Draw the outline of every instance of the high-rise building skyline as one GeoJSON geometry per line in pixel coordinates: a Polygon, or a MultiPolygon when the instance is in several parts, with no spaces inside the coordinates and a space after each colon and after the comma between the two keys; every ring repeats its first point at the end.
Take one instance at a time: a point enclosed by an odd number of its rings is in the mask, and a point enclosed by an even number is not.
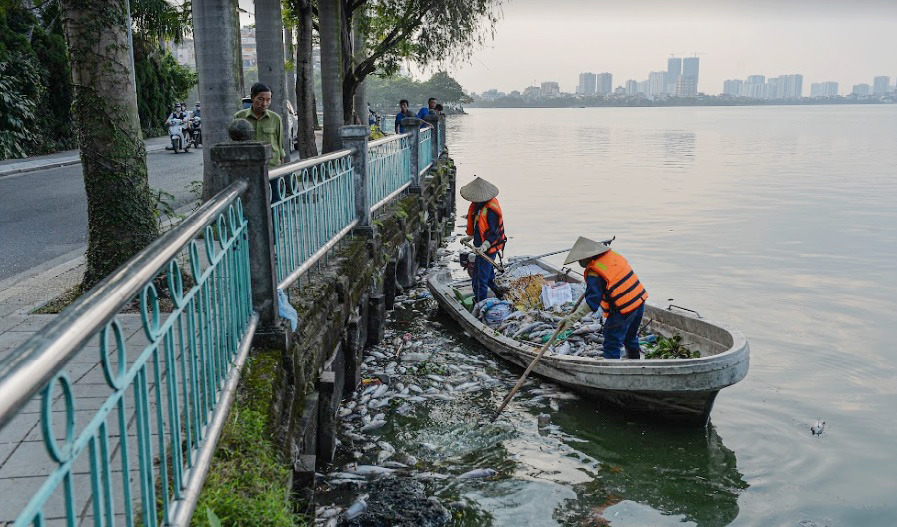
{"type": "Polygon", "coordinates": [[[676,96],[681,97],[693,97],[697,95],[697,78],[691,75],[683,74],[677,79],[676,88],[676,96]]]}
{"type": "Polygon", "coordinates": [[[864,83],[853,85],[851,93],[852,95],[863,96],[868,96],[870,93],[871,85],[864,83]]]}
{"type": "Polygon", "coordinates": [[[883,95],[887,94],[890,90],[890,76],[876,76],[873,81],[873,95],[883,95]]]}
{"type": "Polygon", "coordinates": [[[545,81],[547,82],[542,82],[540,87],[541,93],[541,97],[545,98],[556,97],[560,96],[560,91],[558,82],[552,81],[545,81]]]}
{"type": "Polygon", "coordinates": [[[613,89],[612,74],[607,72],[603,72],[596,76],[596,90],[598,94],[603,95],[608,95],[612,93],[613,89]]]}
{"type": "MultiPolygon", "coordinates": [[[[696,90],[699,83],[699,57],[685,57],[683,60],[682,76],[688,76],[693,77],[696,90]]],[[[677,93],[678,91],[678,81],[677,83],[677,93]]]]}
{"type": "Polygon", "coordinates": [[[833,81],[828,81],[824,82],[811,84],[810,97],[834,97],[838,95],[838,83],[833,81]]]}
{"type": "Polygon", "coordinates": [[[596,74],[591,72],[585,72],[579,74],[579,83],[577,87],[576,93],[583,95],[594,95],[596,92],[596,74]]]}
{"type": "Polygon", "coordinates": [[[664,95],[668,93],[667,80],[667,71],[657,71],[649,73],[648,86],[648,96],[655,97],[659,95],[664,95]]]}
{"type": "Polygon", "coordinates": [[[737,79],[732,79],[724,81],[723,94],[730,96],[741,96],[744,83],[744,81],[737,79]]]}

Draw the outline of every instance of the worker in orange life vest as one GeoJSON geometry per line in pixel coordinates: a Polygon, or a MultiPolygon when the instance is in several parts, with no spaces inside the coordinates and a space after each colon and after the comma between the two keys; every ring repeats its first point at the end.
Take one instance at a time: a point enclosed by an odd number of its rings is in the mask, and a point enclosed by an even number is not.
{"type": "MultiPolygon", "coordinates": [[[[496,197],[499,191],[497,187],[482,178],[476,177],[473,181],[462,187],[459,192],[463,198],[471,202],[467,217],[467,236],[461,241],[470,242],[484,254],[495,260],[504,247],[507,240],[504,231],[502,212],[496,197]]],[[[490,288],[500,299],[503,293],[494,282],[495,269],[487,260],[478,254],[475,263],[473,282],[474,298],[477,303],[486,298],[490,288]]]]}
{"type": "Polygon", "coordinates": [[[591,312],[601,310],[605,318],[603,353],[605,359],[621,359],[621,348],[625,348],[627,359],[639,359],[641,351],[638,338],[638,331],[644,312],[644,307],[648,294],[629,264],[623,256],[611,250],[609,246],[580,236],[566,258],[565,265],[577,261],[585,269],[584,278],[587,286],[584,300],[576,311],[563,319],[561,323],[565,329],[591,312]]]}

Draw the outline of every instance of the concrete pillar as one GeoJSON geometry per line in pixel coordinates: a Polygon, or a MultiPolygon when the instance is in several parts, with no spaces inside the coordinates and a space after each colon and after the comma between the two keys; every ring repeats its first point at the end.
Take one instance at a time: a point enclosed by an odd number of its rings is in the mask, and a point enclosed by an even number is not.
{"type": "Polygon", "coordinates": [[[380,344],[385,336],[386,311],[385,294],[378,292],[370,296],[367,322],[368,326],[367,337],[367,345],[373,345],[380,344]]]}
{"type": "Polygon", "coordinates": [[[414,193],[420,193],[421,186],[419,173],[420,173],[419,153],[420,131],[421,120],[415,117],[403,118],[400,124],[404,129],[409,130],[411,134],[411,160],[410,164],[411,176],[411,184],[409,188],[409,192],[414,193]]]}
{"type": "Polygon", "coordinates": [[[319,411],[317,433],[317,450],[316,457],[318,462],[324,464],[330,463],[334,458],[336,447],[336,429],[337,421],[336,416],[341,398],[341,386],[337,387],[336,371],[326,371],[321,374],[318,382],[319,396],[319,411]]]}
{"type": "Polygon", "coordinates": [[[447,126],[446,125],[446,117],[442,116],[439,121],[440,138],[440,142],[439,149],[441,155],[445,150],[447,136],[446,135],[447,126]]]}
{"type": "Polygon", "coordinates": [[[226,186],[238,180],[245,180],[249,186],[243,197],[243,210],[248,223],[250,267],[253,307],[260,315],[256,338],[265,345],[279,349],[288,349],[288,333],[281,328],[276,294],[277,282],[275,265],[273,223],[268,192],[269,188],[267,162],[272,154],[271,146],[259,142],[246,140],[254,134],[252,126],[248,121],[241,119],[232,122],[228,129],[232,141],[217,144],[211,147],[212,168],[218,179],[226,186]]]}
{"type": "Polygon", "coordinates": [[[391,310],[394,308],[395,298],[397,296],[396,285],[397,285],[396,276],[397,260],[391,260],[386,264],[384,273],[383,284],[384,304],[386,310],[391,310]]]}
{"type": "Polygon", "coordinates": [[[354,189],[356,216],[358,220],[358,227],[363,230],[368,229],[372,230],[371,205],[369,194],[369,187],[370,181],[367,162],[368,156],[368,138],[371,130],[365,125],[347,125],[340,128],[339,133],[343,148],[352,150],[352,162],[354,174],[354,189]]]}
{"type": "Polygon", "coordinates": [[[440,119],[434,115],[429,115],[423,119],[433,127],[431,133],[432,141],[431,139],[432,158],[434,165],[438,161],[440,150],[440,140],[439,136],[440,132],[440,119]]]}

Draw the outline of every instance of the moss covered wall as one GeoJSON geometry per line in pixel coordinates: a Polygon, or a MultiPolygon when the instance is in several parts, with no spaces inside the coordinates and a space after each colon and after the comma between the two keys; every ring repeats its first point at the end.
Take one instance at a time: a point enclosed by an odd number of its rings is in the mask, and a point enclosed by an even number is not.
{"type": "Polygon", "coordinates": [[[386,309],[391,308],[397,285],[410,286],[417,268],[433,261],[436,250],[453,223],[455,184],[455,169],[452,160],[444,156],[422,181],[420,190],[395,200],[376,215],[373,235],[357,233],[333,251],[317,270],[312,271],[289,289],[288,295],[299,316],[298,330],[292,335],[290,349],[282,354],[282,364],[275,381],[274,400],[270,417],[275,437],[286,459],[292,464],[294,494],[308,502],[315,468],[321,469],[332,460],[337,408],[343,395],[354,390],[359,379],[362,348],[366,345],[377,343],[382,336],[386,309]]]}

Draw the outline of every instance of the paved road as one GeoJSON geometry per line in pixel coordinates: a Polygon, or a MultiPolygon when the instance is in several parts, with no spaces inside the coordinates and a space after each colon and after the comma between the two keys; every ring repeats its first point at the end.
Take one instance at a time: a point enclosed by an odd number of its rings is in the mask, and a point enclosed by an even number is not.
{"type": "MultiPolygon", "coordinates": [[[[0,281],[40,265],[85,246],[87,229],[86,197],[80,164],[71,166],[41,170],[0,178],[0,281]]],[[[186,187],[193,181],[202,181],[202,152],[192,150],[188,153],[175,154],[169,151],[150,152],[147,156],[150,186],[155,189],[161,189],[174,195],[174,209],[187,204],[195,197],[186,187]]]]}

